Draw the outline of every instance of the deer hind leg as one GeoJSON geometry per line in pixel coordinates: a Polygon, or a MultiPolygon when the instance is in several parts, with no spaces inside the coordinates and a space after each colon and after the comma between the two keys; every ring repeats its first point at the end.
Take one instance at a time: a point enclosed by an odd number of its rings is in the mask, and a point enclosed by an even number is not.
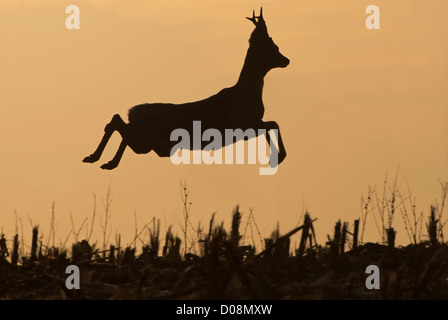
{"type": "Polygon", "coordinates": [[[266,134],[266,138],[269,144],[271,144],[271,140],[269,131],[268,130],[272,130],[273,129],[277,130],[278,136],[278,149],[280,150],[277,150],[278,154],[278,164],[282,163],[284,159],[285,159],[287,154],[285,149],[280,131],[279,126],[275,121],[269,121],[265,122],[262,122],[262,128],[267,130],[266,134]]]}
{"type": "Polygon", "coordinates": [[[126,124],[121,118],[118,114],[115,114],[109,124],[107,124],[104,130],[105,132],[103,137],[99,145],[95,151],[95,152],[88,156],[83,159],[83,162],[89,163],[93,163],[99,160],[110,138],[114,132],[114,131],[119,130],[117,131],[123,130],[126,125],[126,124]]]}
{"type": "Polygon", "coordinates": [[[113,159],[107,163],[102,165],[101,167],[102,169],[111,170],[117,167],[120,162],[120,161],[127,146],[127,144],[124,139],[123,139],[113,159]]]}

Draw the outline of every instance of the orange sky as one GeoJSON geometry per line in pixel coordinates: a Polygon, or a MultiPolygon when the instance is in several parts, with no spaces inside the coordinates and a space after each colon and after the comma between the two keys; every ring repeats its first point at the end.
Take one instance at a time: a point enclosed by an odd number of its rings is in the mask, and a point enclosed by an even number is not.
{"type": "MultiPolygon", "coordinates": [[[[386,173],[393,176],[399,164],[402,185],[407,181],[417,199],[417,208],[426,212],[440,192],[439,181],[447,179],[448,159],[447,155],[448,47],[446,14],[448,3],[444,0],[371,0],[363,0],[187,1],[88,0],[80,1],[29,1],[3,0],[0,5],[0,97],[3,123],[0,127],[2,158],[0,162],[0,203],[1,225],[8,238],[12,237],[15,225],[14,211],[23,219],[25,231],[31,230],[28,218],[41,225],[45,235],[49,230],[52,202],[56,202],[57,242],[65,239],[71,228],[69,215],[71,211],[77,226],[92,213],[92,192],[98,196],[98,216],[103,212],[101,202],[110,181],[113,195],[111,230],[122,232],[125,242],[133,238],[135,210],[140,228],[154,216],[162,219],[162,229],[181,220],[182,208],[179,191],[179,179],[186,179],[192,202],[192,222],[206,224],[212,212],[217,212],[217,219],[228,222],[232,208],[240,203],[244,220],[252,206],[263,235],[268,236],[278,220],[283,233],[294,227],[304,207],[317,219],[316,230],[322,242],[338,218],[351,222],[360,215],[360,198],[369,183],[381,185],[386,173]],[[104,126],[116,112],[126,118],[129,107],[146,102],[188,102],[205,98],[235,84],[243,63],[253,25],[243,18],[262,5],[269,33],[291,63],[286,69],[275,69],[266,76],[264,90],[265,120],[276,120],[280,126],[288,156],[275,176],[258,176],[258,165],[173,165],[168,158],[158,158],[156,154],[138,155],[127,149],[119,167],[111,172],[102,171],[99,166],[112,158],[120,141],[119,135],[114,136],[99,163],[92,165],[81,163],[82,158],[94,150],[102,135],[104,126]],[[381,30],[366,30],[364,23],[368,4],[377,4],[381,10],[381,30]],[[81,30],[66,30],[65,7],[70,4],[78,4],[81,14],[81,30]]],[[[372,219],[368,224],[368,240],[379,241],[372,219]]],[[[407,241],[398,213],[395,219],[399,239],[407,241]]]]}

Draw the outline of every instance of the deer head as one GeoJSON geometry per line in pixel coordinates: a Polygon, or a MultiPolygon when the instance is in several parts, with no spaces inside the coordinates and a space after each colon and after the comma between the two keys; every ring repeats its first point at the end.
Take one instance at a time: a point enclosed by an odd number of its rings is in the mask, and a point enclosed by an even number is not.
{"type": "Polygon", "coordinates": [[[249,51],[257,66],[267,73],[270,69],[279,67],[283,68],[289,65],[290,60],[281,54],[278,47],[271,38],[268,33],[266,24],[262,12],[262,7],[260,10],[260,15],[256,18],[254,10],[252,18],[246,17],[249,20],[255,25],[255,28],[251,35],[249,42],[250,44],[249,51]]]}

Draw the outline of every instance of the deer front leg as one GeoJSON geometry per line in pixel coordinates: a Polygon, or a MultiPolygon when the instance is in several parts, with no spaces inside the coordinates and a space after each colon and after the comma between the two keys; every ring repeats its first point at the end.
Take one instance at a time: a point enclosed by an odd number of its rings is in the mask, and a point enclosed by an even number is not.
{"type": "Polygon", "coordinates": [[[266,122],[262,122],[262,128],[267,130],[266,132],[266,138],[269,144],[271,144],[271,140],[269,131],[268,130],[277,130],[278,136],[278,143],[279,147],[278,154],[278,164],[282,163],[284,159],[285,159],[287,154],[284,146],[280,131],[279,126],[275,121],[268,121],[266,122]]]}
{"type": "Polygon", "coordinates": [[[83,162],[88,163],[93,163],[99,160],[110,138],[115,130],[119,130],[123,125],[125,126],[126,124],[121,118],[118,114],[115,114],[109,124],[107,124],[104,130],[105,132],[103,137],[99,145],[95,151],[95,152],[88,156],[83,159],[83,162]]]}

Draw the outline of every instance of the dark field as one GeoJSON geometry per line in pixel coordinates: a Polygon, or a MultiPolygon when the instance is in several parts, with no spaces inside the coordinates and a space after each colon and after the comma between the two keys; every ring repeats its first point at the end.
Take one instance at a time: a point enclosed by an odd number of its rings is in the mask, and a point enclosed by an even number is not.
{"type": "MultiPolygon", "coordinates": [[[[393,242],[395,234],[389,230],[388,244],[384,245],[372,243],[358,244],[358,227],[352,232],[347,231],[347,223],[336,222],[334,233],[326,244],[320,245],[315,242],[313,221],[306,213],[303,225],[282,236],[275,230],[270,238],[264,240],[263,250],[257,251],[253,245],[240,245],[241,240],[240,227],[241,215],[237,208],[234,213],[231,231],[227,232],[222,225],[215,225],[212,217],[208,230],[196,240],[197,246],[194,253],[183,254],[182,241],[168,230],[165,239],[161,239],[156,224],[147,244],[139,248],[135,247],[119,248],[111,246],[106,250],[97,250],[85,240],[74,243],[69,251],[53,247],[47,248],[37,243],[38,229],[34,229],[31,253],[25,256],[18,256],[18,239],[13,244],[13,248],[7,248],[5,238],[1,239],[0,276],[0,299],[364,299],[448,299],[448,246],[442,243],[436,233],[429,241],[397,248],[393,242]],[[80,270],[80,290],[67,290],[65,283],[68,276],[65,272],[66,266],[76,264],[80,270]],[[368,276],[365,271],[368,265],[377,265],[381,272],[379,290],[368,290],[365,283],[368,276]],[[290,237],[297,233],[301,239],[299,249],[290,250],[290,237]]],[[[430,224],[427,231],[431,232],[430,224]]]]}

